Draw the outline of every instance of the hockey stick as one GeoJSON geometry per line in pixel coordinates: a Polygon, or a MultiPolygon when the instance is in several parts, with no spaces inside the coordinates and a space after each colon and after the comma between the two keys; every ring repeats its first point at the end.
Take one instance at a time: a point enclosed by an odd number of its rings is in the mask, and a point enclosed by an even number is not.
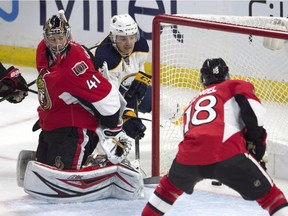
{"type": "MultiPolygon", "coordinates": [[[[136,160],[140,160],[140,155],[139,142],[139,138],[138,134],[135,138],[135,158],[136,160]]],[[[136,115],[137,118],[138,116],[138,97],[139,96],[135,95],[134,106],[134,111],[136,115]]]]}
{"type": "Polygon", "coordinates": [[[87,49],[91,50],[100,46],[108,44],[112,44],[110,43],[105,43],[101,44],[97,44],[87,49]]]}
{"type": "Polygon", "coordinates": [[[140,117],[136,116],[138,117],[134,116],[136,117],[127,115],[124,114],[123,117],[125,117],[133,119],[137,119],[151,122],[153,121],[150,119],[140,117]]]}
{"type": "Polygon", "coordinates": [[[28,91],[35,94],[37,94],[39,93],[35,90],[31,89],[28,88],[28,91]]]}
{"type": "MultiPolygon", "coordinates": [[[[153,176],[151,177],[143,178],[144,185],[145,184],[158,184],[160,182],[161,176],[153,176]]],[[[138,162],[140,167],[140,151],[139,142],[139,138],[137,135],[135,138],[135,158],[138,162]]],[[[143,118],[139,118],[138,115],[138,98],[136,94],[135,98],[134,103],[134,111],[136,115],[137,116],[133,118],[137,118],[143,120],[147,120],[151,121],[151,120],[143,118]]]]}
{"type": "MultiPolygon", "coordinates": [[[[135,138],[135,160],[138,161],[140,167],[140,152],[139,141],[139,137],[138,134],[135,138]]],[[[160,177],[156,176],[158,177],[153,177],[143,178],[144,185],[145,184],[158,184],[160,179],[160,177]]],[[[133,108],[137,118],[138,118],[138,97],[139,96],[135,95],[134,106],[133,108]]],[[[142,169],[142,173],[143,171],[145,175],[146,175],[144,171],[142,169]]]]}

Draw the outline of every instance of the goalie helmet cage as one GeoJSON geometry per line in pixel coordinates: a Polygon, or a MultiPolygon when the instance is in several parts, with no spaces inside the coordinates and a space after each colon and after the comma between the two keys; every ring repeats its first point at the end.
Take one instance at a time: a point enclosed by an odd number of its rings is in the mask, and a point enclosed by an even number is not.
{"type": "Polygon", "coordinates": [[[281,142],[288,143],[287,137],[288,111],[288,89],[287,78],[288,46],[285,42],[288,38],[288,28],[287,19],[278,17],[264,17],[205,15],[163,15],[154,16],[152,35],[152,99],[152,176],[164,175],[168,170],[176,154],[179,142],[183,139],[182,126],[182,114],[185,108],[197,93],[202,89],[199,72],[204,61],[208,58],[223,58],[228,66],[231,79],[239,79],[248,81],[254,84],[256,94],[261,100],[267,110],[264,125],[268,133],[267,148],[272,147],[276,153],[278,148],[273,144],[281,142]]]}

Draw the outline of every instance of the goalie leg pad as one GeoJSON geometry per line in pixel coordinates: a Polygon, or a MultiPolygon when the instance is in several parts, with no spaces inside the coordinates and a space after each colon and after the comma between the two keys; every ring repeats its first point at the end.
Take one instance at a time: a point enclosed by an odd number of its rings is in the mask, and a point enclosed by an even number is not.
{"type": "Polygon", "coordinates": [[[23,187],[24,183],[24,179],[25,173],[27,166],[28,162],[36,159],[36,152],[34,151],[27,150],[23,150],[19,153],[17,161],[17,184],[19,187],[23,187]]]}
{"type": "Polygon", "coordinates": [[[105,167],[95,166],[91,166],[78,170],[60,170],[50,166],[34,161],[30,161],[28,164],[24,181],[24,191],[30,195],[52,203],[61,203],[84,202],[99,200],[109,198],[114,198],[128,200],[132,200],[144,197],[144,187],[143,178],[140,172],[136,170],[132,167],[126,164],[120,164],[114,165],[110,163],[105,167]]]}

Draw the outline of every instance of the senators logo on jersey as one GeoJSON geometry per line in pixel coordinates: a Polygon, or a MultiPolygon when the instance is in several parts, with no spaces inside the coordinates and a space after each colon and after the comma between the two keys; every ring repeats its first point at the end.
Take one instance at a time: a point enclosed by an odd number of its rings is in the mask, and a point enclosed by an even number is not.
{"type": "Polygon", "coordinates": [[[74,65],[72,69],[73,71],[76,75],[77,76],[79,76],[81,74],[85,73],[85,72],[88,68],[87,64],[83,61],[79,62],[78,62],[74,65]]]}
{"type": "Polygon", "coordinates": [[[41,69],[41,70],[38,76],[37,80],[38,94],[38,98],[40,105],[43,110],[47,110],[51,108],[52,104],[50,97],[47,90],[44,78],[45,74],[50,73],[45,69],[41,69]]]}

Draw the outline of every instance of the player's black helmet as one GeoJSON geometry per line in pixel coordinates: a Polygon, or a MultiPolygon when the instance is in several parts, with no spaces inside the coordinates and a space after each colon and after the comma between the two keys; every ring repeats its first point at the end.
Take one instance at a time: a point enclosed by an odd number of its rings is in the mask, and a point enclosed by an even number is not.
{"type": "Polygon", "coordinates": [[[211,84],[218,83],[225,81],[225,80],[229,79],[229,69],[228,67],[222,58],[215,58],[213,59],[206,59],[200,71],[201,75],[200,77],[201,81],[201,83],[205,86],[207,86],[211,84]]]}

